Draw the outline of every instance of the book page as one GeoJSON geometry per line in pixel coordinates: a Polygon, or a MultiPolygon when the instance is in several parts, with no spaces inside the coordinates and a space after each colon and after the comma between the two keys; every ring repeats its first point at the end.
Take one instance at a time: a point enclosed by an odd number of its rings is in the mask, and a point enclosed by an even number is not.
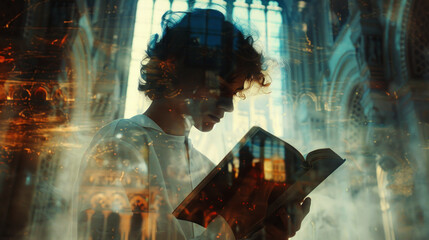
{"type": "Polygon", "coordinates": [[[324,149],[319,149],[309,152],[305,157],[306,161],[311,164],[311,163],[320,159],[331,159],[342,158],[336,154],[332,149],[328,148],[322,148],[324,149]]]}
{"type": "Polygon", "coordinates": [[[341,165],[346,161],[343,159],[330,149],[322,149],[316,150],[312,152],[307,155],[307,159],[310,164],[309,168],[303,174],[298,176],[295,183],[293,184],[274,201],[269,207],[268,214],[271,214],[283,205],[289,202],[294,201],[298,201],[302,200],[310,193],[333,172],[341,165]]]}

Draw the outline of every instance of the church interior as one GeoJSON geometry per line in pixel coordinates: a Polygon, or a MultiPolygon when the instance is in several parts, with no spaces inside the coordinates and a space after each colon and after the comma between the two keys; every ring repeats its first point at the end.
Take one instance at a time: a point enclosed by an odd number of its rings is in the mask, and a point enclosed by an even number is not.
{"type": "MultiPolygon", "coordinates": [[[[240,25],[245,32],[253,35],[260,50],[271,62],[269,74],[272,82],[269,94],[255,94],[235,101],[235,109],[210,133],[191,132],[190,137],[197,148],[217,164],[252,126],[258,125],[305,153],[318,148],[331,148],[346,159],[346,163],[311,194],[312,208],[294,239],[429,239],[429,52],[429,1],[423,0],[127,0],[5,0],[0,3],[0,179],[0,239],[61,239],[69,233],[72,220],[74,183],[85,151],[96,131],[111,121],[143,113],[149,101],[137,91],[141,65],[150,36],[161,31],[160,21],[164,12],[210,7],[221,10],[229,20],[240,25]]],[[[130,214],[122,212],[126,200],[117,195],[113,182],[101,169],[96,167],[87,182],[98,186],[84,189],[83,198],[97,206],[98,210],[79,215],[79,222],[86,229],[78,239],[154,239],[148,232],[156,227],[147,220],[146,211],[130,214]],[[113,229],[109,235],[98,236],[92,231],[96,227],[113,229]]],[[[133,195],[132,200],[136,205],[144,205],[156,192],[133,195]]],[[[148,183],[126,179],[131,189],[137,189],[148,183]]]]}

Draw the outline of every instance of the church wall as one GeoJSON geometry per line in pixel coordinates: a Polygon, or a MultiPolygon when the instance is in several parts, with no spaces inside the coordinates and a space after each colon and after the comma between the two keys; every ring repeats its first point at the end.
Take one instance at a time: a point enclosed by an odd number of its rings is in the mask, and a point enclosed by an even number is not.
{"type": "MultiPolygon", "coordinates": [[[[322,46],[327,57],[320,65],[326,65],[322,70],[313,65],[305,71],[318,72],[320,77],[315,79],[313,93],[317,96],[321,110],[313,112],[326,122],[324,130],[327,137],[322,143],[312,136],[314,132],[319,131],[315,127],[296,120],[305,144],[313,146],[326,146],[338,148],[357,166],[347,166],[350,172],[347,187],[353,189],[355,195],[365,189],[371,194],[360,195],[361,200],[351,199],[354,203],[359,204],[368,201],[363,206],[371,208],[373,212],[378,212],[379,219],[369,229],[370,238],[402,239],[407,238],[423,239],[427,234],[420,226],[425,223],[427,211],[424,202],[427,197],[427,188],[419,183],[427,181],[427,121],[425,115],[427,103],[427,75],[424,75],[427,55],[419,51],[420,68],[413,68],[421,74],[418,79],[408,72],[410,68],[416,65],[413,56],[409,54],[410,42],[419,42],[422,50],[427,42],[424,34],[413,34],[408,31],[420,31],[421,18],[412,13],[413,6],[418,6],[412,1],[347,1],[349,13],[346,21],[334,35],[334,41],[332,45],[327,44],[322,46]],[[411,24],[409,19],[415,19],[411,24]]],[[[327,11],[313,12],[310,6],[303,14],[329,17],[334,27],[342,24],[333,22],[332,13],[333,9],[327,11]]],[[[297,74],[292,80],[310,85],[306,76],[297,74]]],[[[299,95],[308,92],[308,88],[297,87],[295,94],[299,95]]],[[[307,59],[306,53],[294,55],[299,59],[307,59]]],[[[332,31],[319,27],[313,31],[332,31]]],[[[307,5],[321,5],[321,2],[313,3],[307,2],[307,5]]],[[[364,217],[368,217],[372,213],[364,211],[364,217]]],[[[329,5],[335,1],[322,1],[329,5]]],[[[424,4],[418,3],[419,8],[424,8],[424,4]]],[[[299,72],[301,65],[295,65],[299,72]]],[[[296,113],[300,116],[301,112],[297,109],[296,113]]]]}
{"type": "Polygon", "coordinates": [[[84,1],[65,1],[6,1],[1,3],[2,11],[1,45],[2,53],[0,86],[1,94],[1,157],[0,186],[1,196],[0,239],[57,239],[67,233],[68,214],[71,208],[70,199],[74,180],[81,157],[94,132],[105,123],[121,116],[124,106],[124,92],[126,88],[128,57],[130,53],[130,39],[120,31],[132,31],[135,14],[135,0],[126,4],[115,1],[91,1],[95,6],[90,6],[84,1]]]}

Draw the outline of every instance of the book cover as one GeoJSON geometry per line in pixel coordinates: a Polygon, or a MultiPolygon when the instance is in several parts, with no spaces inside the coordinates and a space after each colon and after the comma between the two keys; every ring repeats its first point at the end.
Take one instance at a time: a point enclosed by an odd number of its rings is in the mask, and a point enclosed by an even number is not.
{"type": "Polygon", "coordinates": [[[307,154],[306,158],[292,146],[259,127],[253,127],[209,174],[183,201],[172,213],[176,218],[193,222],[205,227],[220,213],[228,222],[237,239],[247,237],[262,227],[266,217],[274,214],[277,209],[289,202],[301,201],[316,187],[345,161],[330,149],[318,149],[307,154]]]}

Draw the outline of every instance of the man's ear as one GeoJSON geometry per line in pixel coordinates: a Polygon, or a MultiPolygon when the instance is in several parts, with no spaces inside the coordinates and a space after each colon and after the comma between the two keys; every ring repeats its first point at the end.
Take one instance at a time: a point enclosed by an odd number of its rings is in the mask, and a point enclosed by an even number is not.
{"type": "Polygon", "coordinates": [[[218,71],[206,70],[205,73],[205,81],[204,83],[207,88],[211,90],[212,89],[219,89],[220,87],[220,82],[219,78],[220,78],[218,71]]]}
{"type": "Polygon", "coordinates": [[[183,116],[192,114],[191,113],[193,100],[190,98],[184,96],[180,96],[173,100],[176,109],[178,113],[182,114],[183,116]]]}

